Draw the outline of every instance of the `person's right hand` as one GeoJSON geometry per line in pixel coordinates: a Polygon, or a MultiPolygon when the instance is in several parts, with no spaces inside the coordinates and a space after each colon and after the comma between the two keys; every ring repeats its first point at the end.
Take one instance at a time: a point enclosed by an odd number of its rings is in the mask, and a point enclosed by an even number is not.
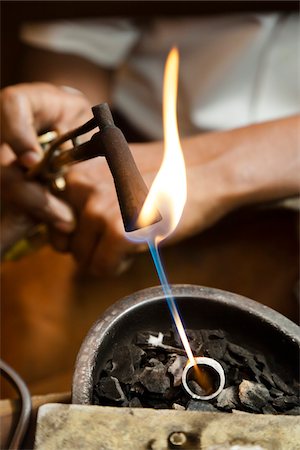
{"type": "Polygon", "coordinates": [[[89,103],[83,95],[76,91],[72,92],[46,83],[30,83],[11,86],[2,90],[0,107],[1,113],[1,145],[0,149],[1,179],[1,198],[4,203],[3,213],[1,221],[2,226],[1,239],[2,252],[4,251],[23,235],[27,234],[33,224],[41,221],[66,234],[72,232],[75,226],[73,213],[71,207],[53,195],[41,184],[26,179],[24,168],[29,168],[35,165],[44,155],[38,141],[38,134],[48,130],[55,130],[61,133],[76,127],[88,120],[91,115],[89,103]]]}
{"type": "Polygon", "coordinates": [[[90,106],[85,96],[78,91],[63,87],[59,87],[46,83],[25,83],[4,88],[1,92],[0,104],[1,122],[1,144],[6,143],[11,149],[17,158],[18,162],[23,166],[28,168],[34,165],[41,160],[43,153],[38,141],[38,135],[46,131],[55,130],[60,134],[76,127],[82,124],[91,117],[90,106]]]}

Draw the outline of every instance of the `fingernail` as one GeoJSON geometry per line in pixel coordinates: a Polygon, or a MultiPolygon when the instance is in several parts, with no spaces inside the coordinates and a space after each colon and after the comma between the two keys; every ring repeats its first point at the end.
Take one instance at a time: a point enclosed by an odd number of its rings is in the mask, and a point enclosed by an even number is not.
{"type": "Polygon", "coordinates": [[[20,160],[21,164],[28,168],[31,168],[42,160],[43,156],[42,154],[35,152],[26,152],[20,156],[20,160]]]}

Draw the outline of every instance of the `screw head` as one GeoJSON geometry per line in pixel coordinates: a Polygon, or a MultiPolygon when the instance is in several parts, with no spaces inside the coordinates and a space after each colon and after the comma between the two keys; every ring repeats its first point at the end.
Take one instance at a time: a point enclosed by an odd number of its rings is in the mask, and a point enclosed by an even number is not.
{"type": "Polygon", "coordinates": [[[174,447],[180,447],[187,443],[187,437],[185,433],[183,432],[174,432],[169,435],[169,441],[173,446],[174,447]]]}

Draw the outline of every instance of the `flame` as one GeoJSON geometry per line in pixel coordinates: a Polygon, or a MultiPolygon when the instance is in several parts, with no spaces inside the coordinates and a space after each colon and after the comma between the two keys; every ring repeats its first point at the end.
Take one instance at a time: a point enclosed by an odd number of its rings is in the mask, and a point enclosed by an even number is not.
{"type": "Polygon", "coordinates": [[[168,56],[165,67],[163,89],[163,118],[164,140],[164,157],[160,168],[153,182],[137,222],[141,229],[125,234],[129,239],[135,241],[147,241],[167,300],[172,315],[189,361],[193,362],[195,373],[200,384],[207,390],[209,386],[208,380],[200,371],[195,360],[181,319],[161,262],[158,251],[158,244],[175,230],[181,218],[187,197],[187,189],[185,163],[179,137],[176,112],[178,83],[179,55],[177,48],[173,48],[168,56]],[[148,225],[156,216],[157,210],[161,213],[162,220],[152,225],[148,225]]]}
{"type": "Polygon", "coordinates": [[[164,157],[160,168],[153,182],[148,195],[142,209],[138,220],[139,226],[144,227],[136,233],[141,237],[154,239],[156,243],[160,242],[172,233],[178,225],[186,202],[187,192],[185,164],[179,137],[176,113],[179,60],[179,54],[177,48],[173,48],[170,52],[167,59],[165,67],[163,89],[163,117],[164,139],[164,157]],[[161,222],[151,226],[147,226],[153,219],[158,208],[163,218],[161,222]]]}

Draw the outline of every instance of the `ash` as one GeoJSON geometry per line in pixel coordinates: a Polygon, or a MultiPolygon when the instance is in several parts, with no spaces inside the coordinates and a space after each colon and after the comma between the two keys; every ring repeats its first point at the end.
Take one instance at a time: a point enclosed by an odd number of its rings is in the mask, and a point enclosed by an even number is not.
{"type": "Polygon", "coordinates": [[[219,330],[186,330],[193,354],[197,356],[207,356],[217,360],[223,367],[226,379],[225,387],[218,397],[209,401],[193,400],[183,389],[181,383],[181,376],[187,360],[177,333],[171,330],[166,333],[158,333],[149,331],[137,333],[134,341],[131,345],[116,346],[113,351],[112,359],[108,360],[93,388],[93,404],[126,407],[143,407],[147,408],[218,412],[237,412],[242,411],[263,414],[285,414],[300,415],[299,384],[296,380],[287,382],[271,371],[264,356],[258,353],[254,354],[240,346],[229,341],[226,337],[224,332],[219,330]]]}

